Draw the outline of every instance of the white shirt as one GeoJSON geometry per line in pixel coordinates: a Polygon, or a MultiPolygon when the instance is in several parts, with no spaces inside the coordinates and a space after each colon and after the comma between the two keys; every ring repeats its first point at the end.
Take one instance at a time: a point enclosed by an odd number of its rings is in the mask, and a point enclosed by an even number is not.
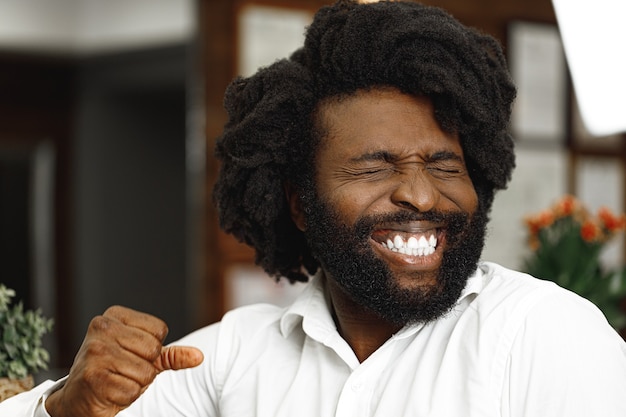
{"type": "MultiPolygon", "coordinates": [[[[443,318],[427,324],[406,326],[361,364],[349,346],[339,335],[330,314],[320,279],[314,279],[292,306],[285,309],[267,305],[256,305],[235,310],[226,314],[221,322],[194,332],[177,343],[198,346],[205,352],[205,362],[195,369],[163,372],[139,400],[118,415],[126,417],[220,416],[225,417],[322,417],[326,416],[383,417],[417,416],[468,417],[626,417],[626,344],[608,324],[597,308],[587,301],[550,283],[489,263],[483,263],[468,283],[455,308],[443,318]]],[[[0,404],[0,417],[31,417],[46,391],[56,388],[45,383],[5,408],[0,404]]]]}

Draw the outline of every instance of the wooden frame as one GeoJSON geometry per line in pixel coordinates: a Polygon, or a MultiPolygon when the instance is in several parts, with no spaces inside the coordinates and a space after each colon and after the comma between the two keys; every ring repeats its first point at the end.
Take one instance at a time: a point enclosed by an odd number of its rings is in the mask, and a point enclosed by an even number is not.
{"type": "MultiPolygon", "coordinates": [[[[226,117],[223,107],[224,92],[227,86],[240,71],[239,45],[240,39],[238,24],[242,12],[251,7],[281,8],[289,12],[308,12],[312,15],[323,5],[331,4],[333,0],[200,0],[198,4],[199,10],[200,43],[199,47],[202,60],[199,65],[204,75],[204,101],[206,122],[205,131],[207,139],[207,154],[206,187],[208,199],[205,230],[206,236],[204,247],[207,256],[203,263],[205,279],[198,287],[197,302],[199,307],[196,320],[198,326],[220,320],[223,314],[229,309],[234,294],[229,294],[230,289],[227,276],[231,268],[254,267],[254,251],[231,236],[224,233],[218,226],[216,209],[210,202],[210,196],[217,177],[218,167],[213,155],[215,140],[221,133],[226,117]]],[[[268,284],[272,285],[272,280],[268,278],[268,284]]]]}

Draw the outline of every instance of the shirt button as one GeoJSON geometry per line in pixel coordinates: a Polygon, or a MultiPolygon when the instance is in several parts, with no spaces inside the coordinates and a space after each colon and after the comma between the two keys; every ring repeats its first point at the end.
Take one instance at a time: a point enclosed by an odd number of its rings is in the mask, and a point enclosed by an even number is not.
{"type": "Polygon", "coordinates": [[[354,382],[351,387],[353,391],[358,392],[362,390],[363,389],[363,385],[362,382],[358,381],[359,382],[354,382]]]}

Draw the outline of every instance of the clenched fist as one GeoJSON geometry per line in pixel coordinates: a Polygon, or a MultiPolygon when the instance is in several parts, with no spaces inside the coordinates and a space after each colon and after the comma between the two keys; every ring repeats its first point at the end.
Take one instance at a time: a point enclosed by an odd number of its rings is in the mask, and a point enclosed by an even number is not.
{"type": "Polygon", "coordinates": [[[178,346],[172,347],[163,347],[162,343],[168,332],[166,324],[156,317],[119,306],[115,306],[108,309],[104,314],[93,319],[63,388],[51,395],[46,402],[46,408],[52,417],[112,417],[135,401],[147,388],[158,374],[165,370],[175,370],[198,366],[203,360],[203,354],[196,348],[178,346]]]}

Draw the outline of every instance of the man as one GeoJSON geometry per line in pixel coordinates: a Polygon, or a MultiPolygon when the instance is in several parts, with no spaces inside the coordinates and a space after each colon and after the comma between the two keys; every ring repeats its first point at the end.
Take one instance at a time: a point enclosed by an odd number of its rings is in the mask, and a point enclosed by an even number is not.
{"type": "Polygon", "coordinates": [[[201,329],[172,346],[161,347],[166,325],[156,318],[117,306],[93,320],[67,380],[46,383],[0,409],[2,416],[50,415],[55,417],[166,416],[586,416],[621,417],[626,416],[626,346],[594,306],[557,286],[479,259],[495,190],[505,188],[514,165],[513,144],[506,130],[515,93],[500,47],[493,39],[465,27],[439,9],[399,1],[364,4],[343,1],[319,11],[308,31],[304,47],[291,56],[229,86],[225,102],[230,117],[216,150],[223,165],[214,193],[222,227],[256,249],[258,263],[271,275],[296,281],[312,279],[300,297],[286,310],[262,304],[229,312],[220,323],[201,329]]]}

